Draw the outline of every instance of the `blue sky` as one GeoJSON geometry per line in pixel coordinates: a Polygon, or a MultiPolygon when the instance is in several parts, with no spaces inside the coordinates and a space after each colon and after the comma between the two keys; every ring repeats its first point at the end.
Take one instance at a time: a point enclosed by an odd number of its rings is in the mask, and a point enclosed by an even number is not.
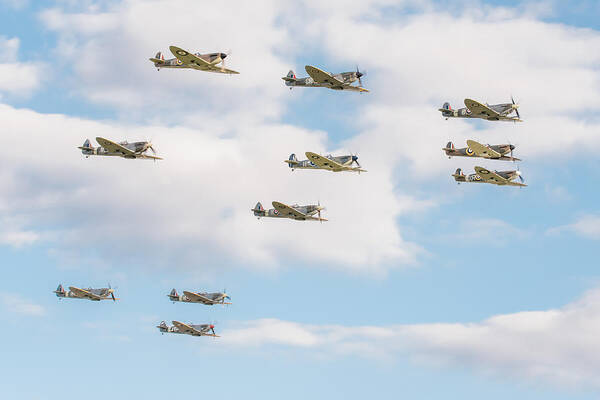
{"type": "Polygon", "coordinates": [[[4,321],[0,388],[5,397],[44,399],[84,392],[88,398],[185,396],[271,398],[398,396],[417,398],[470,398],[590,399],[598,397],[600,288],[597,267],[600,215],[597,204],[600,167],[595,150],[600,142],[600,38],[597,2],[464,2],[368,1],[353,5],[315,2],[204,5],[184,1],[40,2],[0,0],[0,120],[4,121],[0,144],[0,257],[4,278],[0,282],[0,312],[4,321]],[[515,164],[445,158],[440,150],[449,139],[461,146],[468,137],[491,143],[511,141],[528,187],[521,189],[455,183],[450,176],[458,166],[468,172],[475,164],[510,170],[515,164]],[[233,50],[227,66],[242,71],[239,77],[215,76],[194,71],[155,71],[146,59],[172,43],[196,51],[233,50]],[[286,88],[279,79],[291,68],[300,76],[308,63],[335,70],[365,69],[369,94],[286,88]],[[446,100],[458,107],[466,96],[503,103],[512,93],[521,103],[522,125],[444,120],[436,110],[446,100]],[[152,137],[163,163],[83,158],[75,147],[94,136],[134,140],[152,137]],[[359,176],[288,170],[282,160],[305,151],[358,153],[367,173],[359,176]],[[259,200],[267,206],[273,200],[326,204],[327,224],[256,220],[248,210],[259,200]],[[180,290],[227,290],[235,304],[225,308],[170,303],[165,296],[174,287],[180,290]],[[119,303],[58,300],[51,292],[59,285],[116,286],[119,303]],[[159,321],[215,322],[220,339],[158,334],[159,321]]]}

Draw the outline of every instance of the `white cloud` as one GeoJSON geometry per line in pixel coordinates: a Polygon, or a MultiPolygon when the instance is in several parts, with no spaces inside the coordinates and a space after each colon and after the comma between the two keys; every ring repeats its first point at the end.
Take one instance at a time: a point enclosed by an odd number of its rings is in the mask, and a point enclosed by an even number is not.
{"type": "Polygon", "coordinates": [[[468,366],[480,372],[561,385],[588,386],[600,389],[597,373],[600,367],[600,344],[597,339],[600,332],[600,289],[595,289],[577,301],[559,309],[525,312],[495,316],[478,323],[439,323],[411,325],[365,326],[316,325],[269,319],[245,322],[222,332],[221,344],[226,347],[257,347],[273,345],[302,349],[305,354],[333,357],[343,355],[351,355],[390,361],[402,357],[410,357],[414,362],[445,367],[468,366]]]}
{"type": "Polygon", "coordinates": [[[22,315],[31,316],[43,316],[46,312],[43,306],[33,303],[17,294],[11,293],[0,293],[0,302],[2,303],[3,307],[6,312],[14,313],[22,315]]]}
{"type": "Polygon", "coordinates": [[[584,215],[577,219],[574,223],[549,229],[547,232],[549,234],[558,234],[562,232],[572,232],[583,237],[591,239],[600,239],[600,216],[594,215],[584,215]]]}
{"type": "MultiPolygon", "coordinates": [[[[380,274],[393,267],[415,263],[419,247],[402,239],[395,217],[430,206],[432,201],[421,201],[406,195],[396,198],[389,172],[357,174],[334,174],[325,172],[291,171],[283,163],[291,148],[325,149],[325,136],[320,132],[313,132],[278,123],[254,123],[239,127],[233,136],[215,137],[210,130],[152,125],[122,125],[89,121],[57,115],[47,115],[0,105],[0,116],[11,135],[0,135],[0,147],[14,149],[0,160],[0,184],[3,188],[0,198],[0,219],[19,214],[17,228],[24,233],[45,229],[40,238],[65,251],[78,250],[83,258],[100,256],[106,261],[196,268],[198,264],[223,263],[222,257],[254,267],[273,268],[279,265],[326,265],[344,270],[380,274]],[[88,137],[93,139],[97,136],[134,139],[153,138],[157,149],[166,160],[157,162],[108,158],[85,158],[77,148],[88,137]],[[250,210],[260,199],[267,207],[273,199],[286,202],[315,203],[319,200],[328,208],[325,216],[331,220],[324,224],[286,220],[255,219],[250,210]],[[386,218],[374,218],[367,204],[377,204],[378,210],[384,210],[386,218]],[[31,151],[31,144],[42,144],[43,151],[31,151]]],[[[233,119],[223,123],[236,124],[233,119]]]]}
{"type": "Polygon", "coordinates": [[[40,86],[42,79],[43,65],[39,63],[18,62],[18,51],[20,43],[19,38],[7,38],[0,35],[0,66],[0,93],[3,92],[23,97],[28,95],[40,86]]]}

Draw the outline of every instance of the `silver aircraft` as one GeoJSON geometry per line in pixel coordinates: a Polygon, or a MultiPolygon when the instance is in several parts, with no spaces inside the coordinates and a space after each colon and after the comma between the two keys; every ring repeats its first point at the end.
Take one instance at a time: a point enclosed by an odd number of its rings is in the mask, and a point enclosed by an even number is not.
{"type": "Polygon", "coordinates": [[[348,90],[362,92],[369,92],[369,90],[363,88],[361,78],[365,74],[359,71],[358,66],[356,71],[338,73],[336,74],[326,72],[313,66],[307,65],[305,69],[309,76],[304,78],[297,78],[292,69],[288,72],[287,76],[282,78],[285,82],[285,85],[292,89],[295,87],[324,87],[335,90],[348,90]],[[353,86],[352,83],[356,82],[357,80],[360,86],[353,86]]]}
{"type": "Polygon", "coordinates": [[[183,295],[180,296],[177,292],[176,289],[172,289],[169,295],[167,295],[172,302],[180,302],[201,303],[206,305],[223,304],[223,305],[227,304],[228,305],[233,303],[224,301],[232,299],[224,291],[215,293],[195,292],[183,291],[183,295]]]}
{"type": "Polygon", "coordinates": [[[199,325],[193,324],[187,324],[177,321],[172,321],[173,326],[168,326],[164,320],[157,326],[162,334],[167,333],[186,334],[194,336],[205,336],[220,337],[214,333],[214,324],[203,324],[199,325]]]}
{"type": "Polygon", "coordinates": [[[476,118],[485,119],[491,121],[507,121],[522,122],[518,109],[520,104],[517,104],[511,96],[511,103],[496,104],[496,105],[483,104],[471,99],[464,99],[465,108],[454,110],[450,105],[447,101],[439,110],[445,119],[452,118],[476,118]],[[510,116],[514,111],[517,116],[510,116]]]}
{"type": "Polygon", "coordinates": [[[239,72],[225,68],[225,58],[229,55],[223,52],[203,54],[194,52],[194,54],[175,46],[170,46],[169,48],[171,52],[176,58],[165,60],[161,52],[158,52],[155,57],[149,59],[159,71],[161,68],[194,69],[209,72],[228,74],[239,74],[239,72]]]}
{"type": "Polygon", "coordinates": [[[95,301],[108,300],[112,299],[114,301],[118,300],[118,298],[115,298],[114,291],[111,287],[95,289],[91,288],[83,289],[71,286],[68,288],[69,290],[67,293],[64,289],[61,283],[54,292],[59,299],[68,298],[81,299],[85,299],[95,301]]]}
{"type": "Polygon", "coordinates": [[[467,140],[467,146],[469,147],[456,149],[454,145],[451,141],[447,143],[446,147],[442,149],[449,158],[456,157],[477,157],[489,159],[511,161],[521,161],[520,159],[513,157],[513,151],[516,147],[512,144],[490,145],[484,145],[473,140],[467,140]]]}
{"type": "Polygon", "coordinates": [[[526,187],[524,180],[519,170],[505,171],[490,171],[482,167],[476,166],[474,168],[476,173],[474,174],[465,175],[459,167],[452,176],[459,184],[463,182],[475,182],[488,183],[502,186],[507,185],[511,186],[526,187]],[[521,182],[514,182],[518,177],[521,182]]]}
{"type": "Polygon", "coordinates": [[[309,205],[301,206],[296,204],[289,206],[273,200],[272,204],[274,209],[265,210],[260,202],[257,203],[255,207],[251,210],[258,219],[262,217],[277,218],[287,218],[302,221],[308,220],[317,221],[327,221],[327,219],[321,218],[321,211],[326,209],[319,204],[317,205],[309,205]],[[318,218],[313,216],[318,213],[318,218]]]}
{"type": "Polygon", "coordinates": [[[162,160],[161,157],[145,154],[149,150],[156,154],[151,142],[147,141],[136,142],[130,143],[126,141],[118,143],[112,141],[101,137],[97,137],[96,140],[100,146],[96,147],[92,146],[90,140],[87,138],[83,145],[78,147],[87,158],[90,156],[116,156],[131,159],[145,159],[162,160]]]}
{"type": "Polygon", "coordinates": [[[366,170],[362,169],[360,164],[358,162],[358,156],[354,155],[336,156],[335,157],[330,155],[324,156],[310,152],[305,153],[307,160],[298,161],[298,160],[295,154],[291,154],[288,160],[283,161],[293,170],[298,169],[321,169],[336,172],[344,171],[367,172],[366,170]],[[355,162],[358,167],[352,167],[355,162]]]}

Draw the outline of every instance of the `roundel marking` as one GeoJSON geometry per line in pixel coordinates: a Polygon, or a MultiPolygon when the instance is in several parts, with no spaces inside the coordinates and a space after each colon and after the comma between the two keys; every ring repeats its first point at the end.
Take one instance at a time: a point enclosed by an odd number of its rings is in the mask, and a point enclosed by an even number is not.
{"type": "Polygon", "coordinates": [[[466,153],[468,156],[472,156],[474,155],[474,151],[469,147],[467,147],[466,152],[466,153]]]}
{"type": "Polygon", "coordinates": [[[491,172],[487,170],[482,168],[480,171],[480,172],[484,174],[488,174],[491,172]]]}
{"type": "Polygon", "coordinates": [[[275,216],[276,215],[280,214],[279,213],[279,212],[276,208],[274,211],[275,216]]]}
{"type": "Polygon", "coordinates": [[[184,56],[188,54],[187,52],[182,50],[178,50],[177,53],[179,55],[184,56]]]}
{"type": "Polygon", "coordinates": [[[181,60],[177,59],[176,60],[177,65],[182,65],[183,64],[181,60]]]}

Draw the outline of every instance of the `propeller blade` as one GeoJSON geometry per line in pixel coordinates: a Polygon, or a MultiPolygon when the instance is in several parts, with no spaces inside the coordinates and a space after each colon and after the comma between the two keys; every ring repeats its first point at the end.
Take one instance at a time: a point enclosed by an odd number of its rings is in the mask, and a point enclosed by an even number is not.
{"type": "Polygon", "coordinates": [[[111,292],[111,296],[113,301],[116,301],[116,299],[113,292],[111,292]]]}

